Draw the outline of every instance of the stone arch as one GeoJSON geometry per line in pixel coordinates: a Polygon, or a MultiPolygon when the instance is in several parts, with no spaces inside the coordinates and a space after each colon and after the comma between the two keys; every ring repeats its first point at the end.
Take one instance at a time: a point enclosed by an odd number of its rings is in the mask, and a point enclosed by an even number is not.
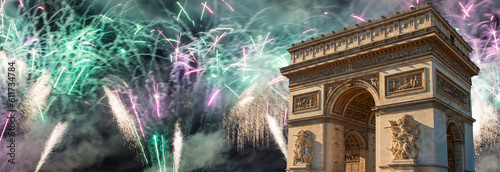
{"type": "Polygon", "coordinates": [[[335,115],[344,117],[348,117],[359,120],[359,121],[363,121],[369,124],[373,122],[374,114],[371,109],[379,104],[379,95],[376,89],[371,85],[365,81],[361,80],[355,80],[353,81],[349,80],[339,85],[332,90],[328,92],[326,100],[325,110],[326,110],[325,114],[335,115]]]}
{"type": "Polygon", "coordinates": [[[355,80],[351,81],[349,80],[337,86],[327,93],[326,100],[327,110],[330,110],[337,100],[339,100],[339,95],[350,89],[357,87],[363,88],[371,94],[375,101],[376,106],[380,104],[379,101],[379,95],[377,89],[375,88],[367,82],[362,80],[355,80]]]}
{"type": "Polygon", "coordinates": [[[345,140],[345,146],[348,147],[348,144],[349,144],[349,147],[355,147],[366,148],[367,146],[367,142],[363,135],[363,134],[359,133],[361,132],[354,130],[350,130],[352,131],[348,131],[344,136],[345,140]],[[357,143],[347,143],[349,142],[357,142],[357,143]]]}
{"type": "Polygon", "coordinates": [[[446,128],[447,148],[448,170],[449,171],[463,171],[463,162],[464,164],[463,157],[464,157],[463,150],[464,150],[463,145],[463,141],[464,143],[461,127],[455,120],[449,120],[446,128]]]}
{"type": "Polygon", "coordinates": [[[346,171],[357,172],[365,172],[366,170],[366,163],[368,159],[370,159],[368,156],[367,145],[368,147],[367,142],[363,135],[359,132],[354,130],[346,133],[344,138],[345,142],[344,144],[345,148],[345,167],[346,171]]]}
{"type": "Polygon", "coordinates": [[[461,129],[461,125],[457,122],[454,120],[449,120],[447,123],[447,135],[448,133],[448,128],[450,128],[450,132],[452,132],[453,138],[455,140],[459,141],[463,141],[463,135],[461,129]]]}

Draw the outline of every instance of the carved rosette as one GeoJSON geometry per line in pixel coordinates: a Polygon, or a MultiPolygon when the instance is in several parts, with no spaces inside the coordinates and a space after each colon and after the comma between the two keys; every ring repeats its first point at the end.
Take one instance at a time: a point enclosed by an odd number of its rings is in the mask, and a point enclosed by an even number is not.
{"type": "Polygon", "coordinates": [[[387,149],[389,149],[392,153],[394,160],[417,159],[420,148],[420,146],[417,142],[420,132],[419,125],[421,124],[410,116],[405,114],[405,115],[395,121],[389,120],[391,126],[392,134],[391,147],[387,149]]]}
{"type": "Polygon", "coordinates": [[[308,165],[312,164],[313,154],[312,145],[313,147],[313,135],[311,131],[307,130],[300,130],[297,135],[297,139],[295,142],[295,147],[293,161],[293,165],[302,164],[308,164],[308,165]]]}
{"type": "Polygon", "coordinates": [[[300,95],[294,96],[293,99],[293,112],[297,113],[315,110],[319,109],[319,91],[315,91],[315,92],[308,93],[300,95]]]}

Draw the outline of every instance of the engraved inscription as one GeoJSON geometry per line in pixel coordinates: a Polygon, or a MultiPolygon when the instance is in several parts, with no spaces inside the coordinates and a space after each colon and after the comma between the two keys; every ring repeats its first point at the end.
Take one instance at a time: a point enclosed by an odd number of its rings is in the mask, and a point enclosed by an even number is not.
{"type": "Polygon", "coordinates": [[[454,83],[453,85],[449,79],[445,79],[445,77],[440,74],[438,74],[436,79],[437,87],[437,91],[441,93],[449,96],[466,106],[469,104],[469,97],[467,93],[462,89],[458,88],[454,83]]]}
{"type": "Polygon", "coordinates": [[[316,91],[316,92],[304,94],[302,95],[294,96],[293,101],[293,112],[300,112],[312,110],[315,110],[319,108],[319,91],[316,91]]]}

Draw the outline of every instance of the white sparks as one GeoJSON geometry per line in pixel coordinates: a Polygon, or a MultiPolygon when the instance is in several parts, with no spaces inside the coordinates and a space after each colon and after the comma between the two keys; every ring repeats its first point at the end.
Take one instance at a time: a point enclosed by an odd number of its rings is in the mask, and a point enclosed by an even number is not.
{"type": "Polygon", "coordinates": [[[62,137],[67,127],[67,122],[61,123],[59,122],[54,129],[50,135],[48,140],[46,141],[45,146],[42,152],[40,160],[36,168],[35,172],[39,171],[42,166],[45,162],[52,151],[54,147],[56,147],[58,143],[60,143],[62,137]]]}

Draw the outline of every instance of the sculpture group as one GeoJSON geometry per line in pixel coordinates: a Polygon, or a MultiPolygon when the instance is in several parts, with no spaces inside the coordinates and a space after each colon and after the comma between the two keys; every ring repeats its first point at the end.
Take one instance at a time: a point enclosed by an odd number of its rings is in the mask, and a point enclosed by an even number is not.
{"type": "Polygon", "coordinates": [[[420,132],[419,127],[420,123],[416,121],[408,115],[405,115],[395,121],[389,120],[391,125],[392,135],[392,143],[391,148],[388,148],[392,153],[394,160],[411,159],[418,159],[418,153],[420,149],[420,145],[416,142],[419,137],[420,132]]]}
{"type": "Polygon", "coordinates": [[[297,135],[297,139],[295,142],[294,159],[293,157],[294,163],[294,165],[302,163],[308,164],[312,164],[313,152],[312,147],[313,143],[312,132],[308,130],[300,130],[297,135]]]}

